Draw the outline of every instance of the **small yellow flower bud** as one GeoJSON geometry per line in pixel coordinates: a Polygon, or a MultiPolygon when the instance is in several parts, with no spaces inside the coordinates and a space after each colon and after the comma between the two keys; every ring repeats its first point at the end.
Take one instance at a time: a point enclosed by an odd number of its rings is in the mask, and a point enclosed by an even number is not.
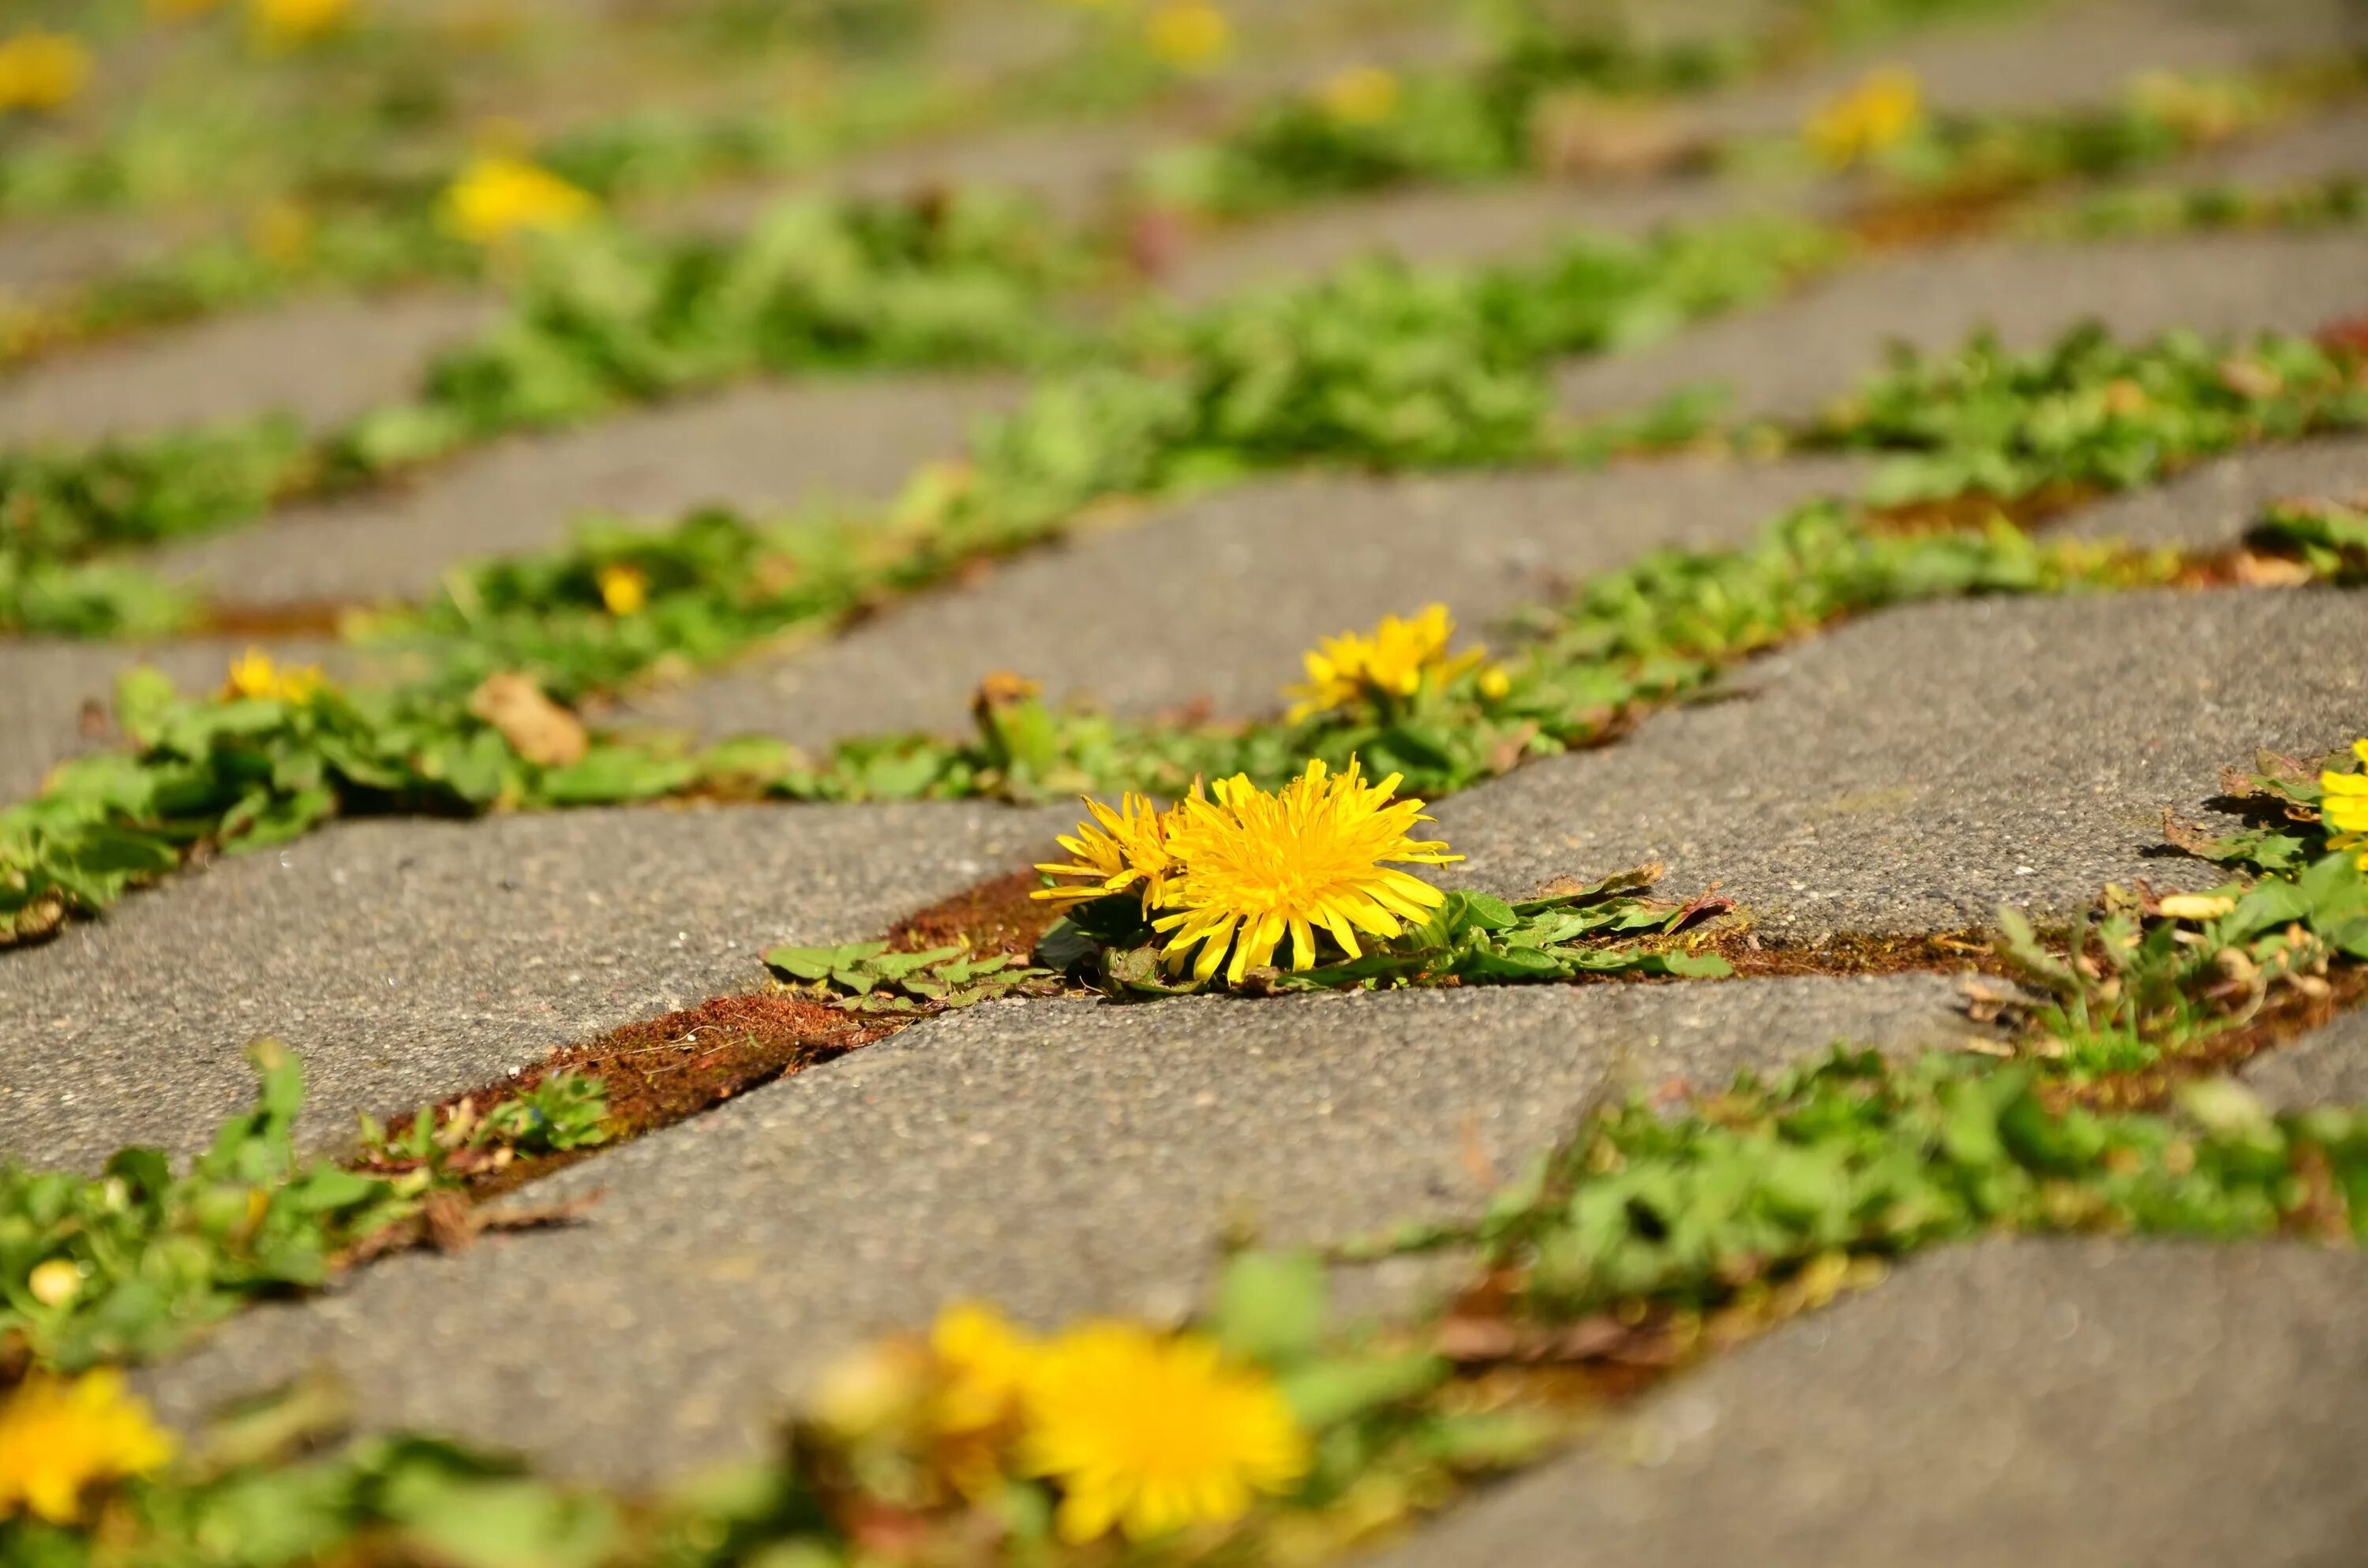
{"type": "Polygon", "coordinates": [[[600,568],[598,574],[598,585],[605,607],[611,615],[621,618],[637,613],[647,604],[648,580],[646,574],[634,566],[622,563],[612,563],[600,568]]]}
{"type": "Polygon", "coordinates": [[[1216,64],[1226,53],[1231,44],[1231,25],[1224,12],[1208,0],[1168,0],[1151,14],[1145,25],[1145,39],[1153,52],[1167,62],[1187,70],[1205,68],[1216,64]]]}
{"type": "Polygon", "coordinates": [[[72,1261],[61,1258],[47,1260],[31,1270],[28,1282],[29,1292],[41,1304],[53,1307],[63,1305],[80,1291],[82,1278],[79,1267],[72,1261]]]}

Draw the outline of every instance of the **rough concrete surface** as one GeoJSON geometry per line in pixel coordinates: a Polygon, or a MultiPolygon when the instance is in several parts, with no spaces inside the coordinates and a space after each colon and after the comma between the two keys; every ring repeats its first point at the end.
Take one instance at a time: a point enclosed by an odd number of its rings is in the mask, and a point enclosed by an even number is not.
{"type": "Polygon", "coordinates": [[[2310,60],[2368,40],[2368,21],[2349,0],[2248,0],[2241,6],[2208,0],[2106,0],[2019,11],[2009,6],[1865,41],[1801,70],[1705,101],[1697,117],[1705,128],[1722,134],[1790,134],[1816,105],[1857,85],[1874,66],[1903,66],[1918,75],[1925,103],[1941,113],[2002,113],[2113,104],[2140,72],[2226,73],[2266,63],[2310,60]]]}
{"type": "Polygon", "coordinates": [[[2368,602],[2338,591],[2232,591],[1943,602],[1895,609],[1850,624],[1740,672],[1737,699],[1656,714],[1619,744],[1544,761],[1436,804],[1439,835],[1470,858],[1441,880],[1516,894],[1562,874],[1599,875],[1656,858],[1668,862],[1668,888],[1690,894],[1713,882],[1786,938],[1850,931],[1916,932],[1987,925],[2001,904],[2066,913],[2110,882],[2144,878],[2161,887],[2211,885],[2219,869],[2165,851],[2161,811],[2205,821],[2221,769],[2262,747],[2321,754],[2368,730],[2368,602]]]}
{"type": "Polygon", "coordinates": [[[2368,1012],[2355,1009],[2283,1048],[2254,1058],[2240,1071],[2239,1079],[2274,1108],[2285,1111],[2317,1107],[2368,1107],[2368,1012]]]}
{"type": "Polygon", "coordinates": [[[2282,1242],[2239,1245],[2069,1240],[1990,1243],[1918,1259],[1876,1290],[1796,1323],[1670,1386],[1583,1449],[1478,1498],[1369,1568],[2078,1568],[2142,1562],[2162,1568],[2338,1568],[2356,1562],[2368,1522],[2368,1483],[2356,1460],[2368,1431],[2368,1320],[2359,1311],[2368,1264],[2358,1253],[2282,1242]]]}
{"type": "Polygon", "coordinates": [[[2066,520],[2065,531],[2088,538],[2123,540],[2135,544],[2212,550],[2236,543],[2260,521],[2271,504],[2288,498],[2335,500],[2368,497],[2368,437],[2350,436],[2259,449],[2207,462],[2166,483],[2110,497],[2066,520]]]}
{"type": "Polygon", "coordinates": [[[849,941],[878,936],[902,915],[1042,855],[1075,813],[965,804],[585,811],[473,822],[348,822],[276,850],[233,858],[128,900],[108,917],[0,960],[0,1153],[43,1166],[95,1165],[127,1141],[192,1153],[252,1092],[242,1048],[257,1035],[276,1035],[305,1056],[313,1087],[311,1135],[335,1136],[363,1108],[381,1115],[469,1088],[595,1032],[765,983],[757,955],[774,941],[849,941]]]}
{"type": "Polygon", "coordinates": [[[2192,238],[2042,244],[1989,241],[1897,256],[1842,270],[1759,311],[1720,319],[1634,353],[1576,362],[1561,377],[1564,407],[1581,415],[1635,409],[1681,389],[1714,383],[1730,391],[1728,412],[1740,415],[1802,417],[1880,368],[1888,344],[1902,341],[1931,351],[1953,347],[1980,327],[1993,328],[2012,347],[2039,347],[2084,320],[2096,319],[2124,337],[2142,337],[2180,326],[2215,335],[2276,330],[2307,333],[2368,305],[2368,234],[2340,232],[2301,234],[2230,233],[2192,238]]]}
{"type": "Polygon", "coordinates": [[[1444,601],[1472,637],[1485,637],[1492,619],[1657,546],[1733,544],[1797,501],[1853,490],[1871,470],[1856,462],[1819,460],[1777,465],[1683,460],[1609,470],[1374,479],[1347,475],[1290,477],[1210,496],[1050,550],[889,610],[826,644],[768,656],[636,703],[638,717],[712,733],[771,731],[809,744],[887,729],[962,730],[970,694],[985,673],[1007,668],[1044,681],[1052,698],[1088,697],[1121,712],[1140,714],[1205,699],[1218,714],[1252,716],[1279,708],[1281,688],[1304,677],[1299,655],[1320,637],[1444,601]]]}
{"type": "Polygon", "coordinates": [[[695,506],[720,502],[759,513],[844,501],[888,499],[922,462],[959,453],[973,424],[1014,400],[1017,383],[998,377],[838,378],[750,385],[666,407],[629,413],[573,431],[508,439],[390,488],[349,499],[286,509],[262,526],[166,549],[149,558],[164,574],[210,586],[228,602],[249,606],[416,597],[432,589],[447,569],[463,561],[550,548],[566,540],[571,524],[589,515],[623,516],[665,525],[695,506]]]}
{"type": "Polygon", "coordinates": [[[1332,1239],[1420,1215],[1469,1212],[1495,1177],[1557,1141],[1594,1096],[1681,1079],[1714,1086],[1738,1068],[1812,1056],[1842,1036],[1906,1050],[1967,1039],[1950,980],[1924,977],[1634,986],[1493,988],[1264,1001],[1200,998],[1128,1006],[1070,1002],[993,1004],[941,1018],[553,1177],[536,1195],[607,1194],[581,1226],[484,1244],[458,1257],[391,1259],[315,1305],[252,1314],[151,1382],[170,1415],[186,1421],[217,1400],[325,1361],[352,1381],[371,1421],[451,1430],[521,1447],[564,1472],[643,1481],[751,1451],[788,1398],[831,1357],[871,1332],[924,1322],[947,1299],[982,1294],[1040,1324],[1094,1310],[1177,1314],[1194,1303],[1224,1236],[1247,1223],[1271,1242],[1332,1239]]]}
{"type": "Polygon", "coordinates": [[[493,298],[421,290],[363,300],[333,296],[308,298],[266,312],[219,317],[102,344],[32,366],[0,383],[0,444],[82,443],[286,413],[313,431],[329,430],[368,410],[412,393],[434,353],[481,330],[498,307],[493,298]]]}

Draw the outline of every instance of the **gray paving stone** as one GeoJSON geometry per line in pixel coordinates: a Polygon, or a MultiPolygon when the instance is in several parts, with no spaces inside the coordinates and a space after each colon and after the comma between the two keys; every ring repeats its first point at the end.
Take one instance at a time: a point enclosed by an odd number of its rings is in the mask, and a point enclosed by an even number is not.
{"type": "Polygon", "coordinates": [[[0,441],[16,446],[42,442],[77,443],[287,412],[313,429],[325,429],[414,391],[422,368],[438,349],[480,331],[496,308],[487,298],[433,291],[406,291],[367,300],[330,296],[305,299],[268,312],[224,316],[92,347],[30,367],[0,384],[0,441]]]}
{"type": "Polygon", "coordinates": [[[2081,321],[2095,318],[2126,337],[2142,337],[2179,326],[2211,334],[2314,330],[2368,304],[2368,234],[2320,233],[2303,234],[2231,233],[2192,238],[2050,245],[1990,242],[1899,256],[1841,271],[1759,312],[1720,319],[1634,354],[1577,362],[1562,377],[1563,403],[1574,414],[1597,414],[1634,408],[1681,389],[1714,382],[1729,388],[1731,414],[1800,417],[1860,383],[1896,340],[1935,350],[1953,347],[1977,328],[1989,326],[2015,347],[2040,347],[2081,321]]]}
{"type": "Polygon", "coordinates": [[[1620,744],[1539,763],[1437,804],[1438,834],[1470,858],[1445,879],[1518,894],[1561,874],[1601,874],[1656,858],[1668,862],[1668,887],[1691,893],[1714,882],[1786,938],[1845,932],[1918,932],[1989,925],[2000,904],[2066,914],[2110,882],[2144,878],[2163,888],[2210,885],[2218,869],[2162,854],[2160,811],[2207,820],[2220,769],[2266,745],[2292,753],[2327,752],[2368,729],[2368,597],[2332,591],[2228,592],[1943,602],[1894,610],[1845,626],[1739,673],[1742,699],[1657,714],[1620,744]]]}
{"type": "MultiPolygon", "coordinates": [[[[230,663],[251,644],[245,640],[210,638],[153,645],[0,639],[0,802],[13,801],[35,790],[55,763],[95,747],[117,744],[110,712],[118,673],[142,663],[162,669],[188,692],[220,686],[230,663]]],[[[275,642],[269,646],[274,656],[298,663],[326,663],[343,678],[352,677],[354,661],[337,645],[310,639],[275,642]]]]}
{"type": "Polygon", "coordinates": [[[633,708],[640,718],[711,733],[775,732],[807,744],[887,729],[962,730],[976,681],[997,667],[1043,679],[1054,699],[1087,695],[1119,711],[1140,714],[1206,699],[1220,714],[1257,715],[1279,707],[1281,687],[1302,678],[1299,654],[1319,637],[1445,601],[1475,637],[1497,617],[1659,545],[1733,543],[1795,501],[1852,490],[1870,470],[1850,461],[1760,465],[1680,460],[1585,472],[1548,472],[1380,480],[1345,475],[1305,475],[1212,495],[1014,562],[979,580],[894,608],[834,641],[796,653],[766,657],[677,690],[649,694],[633,708]]]}
{"type": "Polygon", "coordinates": [[[1422,187],[1337,203],[1210,235],[1188,250],[1162,285],[1168,293],[1187,301],[1210,301],[1244,288],[1304,278],[1368,253],[1384,252],[1426,264],[1481,263],[1539,250],[1574,230],[1637,234],[1668,222],[1698,221],[1748,208],[1782,206],[1780,193],[1754,192],[1708,178],[1679,177],[1650,182],[1525,182],[1463,187],[1422,187]]]}
{"type": "Polygon", "coordinates": [[[2277,1109],[2298,1109],[2316,1106],[2368,1107],[2368,1011],[2354,1010],[2280,1050],[2255,1058],[2239,1072],[2239,1079],[2277,1109]]]}
{"type": "Polygon", "coordinates": [[[2094,539],[2122,539],[2139,545],[2214,549],[2235,542],[2261,519],[2264,510],[2277,500],[2297,497],[2340,499],[2368,494],[2368,437],[2343,437],[2257,449],[2203,464],[2167,484],[2113,496],[2069,518],[2064,531],[2094,539]]]}
{"type": "Polygon", "coordinates": [[[1929,976],[1697,985],[1497,988],[1257,1002],[1210,997],[1125,1006],[1068,1002],[991,1005],[938,1020],[558,1176],[537,1194],[607,1193],[585,1225],[482,1245],[459,1257],[390,1259],[321,1303],[251,1316],[152,1381],[170,1415],[185,1420],[218,1399],[326,1360],[352,1381],[370,1418],[516,1443],[564,1472],[642,1481],[751,1450],[787,1399],[829,1358],[870,1332],[924,1322],[944,1300],[982,1293],[1042,1324],[1092,1311],[1178,1312],[1193,1302],[1227,1231],[1250,1222],[1269,1241],[1337,1238],[1416,1215],[1470,1212],[1485,1189],[1473,1150],[1505,1175],[1565,1133],[1584,1103],[1616,1085],[1724,1081],[1736,1067],[1817,1053],[1839,1035],[1909,1048],[1965,1039],[1951,981],[1929,976]]]}
{"type": "Polygon", "coordinates": [[[2345,176],[2368,176],[2368,108],[2347,107],[2331,113],[2315,115],[2276,131],[2191,159],[2162,177],[2162,183],[2176,185],[2226,184],[2267,188],[2345,176]]]}
{"type": "Polygon", "coordinates": [[[1770,1568],[2071,1568],[2140,1562],[2166,1568],[2332,1568],[2358,1561],[2368,1494],[2356,1457],[2368,1433],[2368,1323],[2359,1310],[2368,1263],[2359,1253],[2286,1244],[2237,1245],[2084,1240],[1993,1243],[1922,1258],[1874,1291],[1794,1324],[1670,1386],[1581,1450],[1486,1494],[1371,1564],[1374,1568],[1722,1568],[1746,1562],[1770,1568]]]}
{"type": "Polygon", "coordinates": [[[2368,22],[2344,0],[2257,0],[2238,7],[2201,0],[2110,0],[2106,3],[2017,7],[1880,39],[1794,73],[1704,101],[1697,118],[1713,134],[1790,133],[1821,102],[1853,86],[1875,65],[1903,65],[1919,76],[1927,104],[1943,112],[2009,112],[2117,103],[2130,77],[2144,71],[2226,72],[2260,63],[2312,58],[2368,38],[2368,22]]]}
{"type": "Polygon", "coordinates": [[[1072,812],[1019,812],[985,804],[571,812],[469,822],[349,822],[275,851],[233,858],[128,900],[104,921],[70,927],[48,946],[0,956],[0,1153],[44,1166],[93,1165],[127,1141],[192,1152],[253,1089],[241,1048],[257,1035],[275,1035],[305,1054],[314,1088],[312,1137],[338,1137],[359,1108],[384,1114],[472,1086],[598,1031],[762,983],[757,954],[774,940],[847,941],[875,936],[905,914],[1041,855],[1072,812]]]}
{"type": "Polygon", "coordinates": [[[69,215],[35,222],[19,221],[0,224],[0,288],[15,299],[40,298],[96,274],[114,270],[154,256],[170,246],[176,230],[196,233],[198,225],[165,220],[143,221],[116,214],[69,215]]]}
{"type": "Polygon", "coordinates": [[[668,524],[690,507],[717,501],[764,513],[833,500],[881,501],[893,496],[922,462],[959,453],[973,424],[1018,397],[1019,382],[997,377],[832,378],[746,385],[706,398],[620,415],[574,431],[509,439],[426,472],[405,484],[336,502],[287,508],[261,525],[151,553],[146,562],[167,576],[209,586],[227,601],[245,606],[417,598],[434,588],[446,570],[463,561],[548,548],[564,541],[574,522],[586,514],[620,515],[668,524]]]}

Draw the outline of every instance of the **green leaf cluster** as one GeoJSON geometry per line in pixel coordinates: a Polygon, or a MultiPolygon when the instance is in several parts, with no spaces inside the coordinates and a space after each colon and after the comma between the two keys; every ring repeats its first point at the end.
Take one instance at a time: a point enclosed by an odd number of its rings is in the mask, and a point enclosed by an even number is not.
{"type": "Polygon", "coordinates": [[[851,1011],[894,1013],[955,1009],[1007,996],[1051,994],[1059,988],[1053,972],[1024,964],[1009,954],[974,956],[967,946],[958,945],[912,951],[890,951],[886,942],[865,942],[829,948],[778,946],[762,954],[764,963],[780,979],[834,1001],[851,1011]]]}
{"type": "Polygon", "coordinates": [[[490,1153],[505,1150],[529,1158],[595,1147],[609,1141],[607,1087],[601,1078],[564,1069],[541,1079],[524,1091],[503,1097],[481,1116],[467,1099],[438,1116],[424,1111],[412,1117],[400,1133],[390,1134],[383,1123],[363,1112],[359,1118],[360,1141],[367,1162],[375,1167],[404,1164],[427,1169],[441,1180],[453,1155],[490,1153]]]}
{"type": "Polygon", "coordinates": [[[1523,1187],[1509,1190],[1478,1229],[1488,1264],[1513,1273],[1523,1312],[1564,1321],[1636,1301],[1696,1310],[1721,1306],[1830,1254],[1886,1257],[1994,1231],[2134,1233],[2228,1240],[2278,1233],[2333,1190],[2355,1238],[2368,1232],[2368,1115],[2339,1110],[2273,1119],[2231,1085],[2212,1085],[2189,1114],[2107,1113],[2052,1106],[2035,1067],[1964,1055],[1931,1055],[1906,1066],[1839,1049],[1829,1061],[1762,1085],[1747,1074],[1726,1092],[1670,1118],[1640,1101],[1600,1116],[1523,1187]]]}
{"type": "Polygon", "coordinates": [[[261,1079],[255,1108],[223,1122],[211,1148],[179,1176],[160,1151],[129,1147],[115,1153],[99,1176],[0,1166],[0,1335],[19,1335],[39,1364],[65,1369],[151,1357],[256,1296],[323,1284],[333,1253],[411,1212],[416,1191],[296,1153],[293,1127],[303,1100],[302,1066],[291,1053],[268,1040],[251,1051],[261,1079]],[[33,1291],[33,1270],[54,1261],[71,1265],[79,1278],[72,1293],[44,1301],[33,1291]]]}
{"type": "Polygon", "coordinates": [[[2011,352],[1986,335],[1954,354],[1927,357],[1900,348],[1887,371],[1827,415],[1808,435],[1814,445],[1897,453],[1869,492],[1879,501],[1910,501],[1980,493],[2012,499],[2052,485],[2124,489],[2160,480],[2178,467],[2251,443],[2283,440],[2368,424],[2368,384],[2356,352],[2299,337],[2267,334],[2244,346],[2175,330],[2143,345],[2126,346],[2092,324],[2035,352],[2011,352]]]}

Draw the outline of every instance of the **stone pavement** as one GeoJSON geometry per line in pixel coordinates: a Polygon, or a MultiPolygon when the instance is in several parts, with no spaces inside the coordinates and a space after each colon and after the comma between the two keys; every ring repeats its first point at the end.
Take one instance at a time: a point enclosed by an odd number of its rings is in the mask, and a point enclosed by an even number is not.
{"type": "MultiPolygon", "coordinates": [[[[1604,1099],[1807,1061],[1843,1040],[1895,1053],[1997,1044],[1949,972],[1277,997],[1000,1002],[946,1016],[561,1171],[530,1196],[606,1195],[580,1224],[364,1267],[321,1298],[255,1311],[141,1380],[174,1423],[324,1362],[353,1382],[370,1419],[519,1447],[557,1473],[641,1483],[751,1451],[821,1364],[862,1337],[981,1294],[1041,1324],[1094,1312],[1188,1312],[1228,1241],[1322,1242],[1419,1218],[1460,1218],[1604,1099]]],[[[2342,1563],[2368,1518],[2358,1470],[2362,1261],[2294,1244],[2214,1247],[2001,1241],[1907,1262],[1889,1282],[1668,1384],[1595,1441],[1479,1498],[1382,1563],[2342,1563]]],[[[215,859],[37,948],[0,952],[0,1158],[89,1170],[130,1140],[188,1154],[247,1095],[246,1041],[277,1035],[310,1066],[309,1142],[487,1083],[604,1030],[763,985],[767,945],[853,941],[1045,855],[1073,808],[935,804],[636,807],[447,821],[359,817],[272,851],[215,859]]],[[[2220,769],[2263,746],[2310,755],[2368,733],[2368,604],[2358,588],[2260,588],[1933,602],[1870,615],[1740,666],[1704,701],[1653,714],[1611,745],[1546,760],[1433,804],[1440,833],[1469,858],[1438,880],[1508,895],[1660,859],[1666,890],[1739,900],[1771,945],[1987,928],[2002,904],[2061,916],[2112,882],[2201,887],[2220,873],[2162,850],[2161,812],[2213,822],[2220,769]]],[[[609,716],[715,737],[759,732],[812,746],[887,730],[959,731],[980,677],[1004,668],[1121,714],[1267,715],[1315,639],[1437,602],[1502,647],[1507,616],[1658,548],[1730,546],[1802,500],[1858,494],[1873,460],[1684,454],[1578,471],[1283,474],[1130,513],[800,643],[623,697],[609,716]]],[[[465,455],[394,487],[302,507],[142,561],[250,610],[416,597],[461,561],[549,547],[590,513],[662,520],[710,499],[763,511],[883,496],[1022,390],[1018,378],[913,375],[754,383],[465,455]]],[[[1628,412],[1673,389],[1723,384],[1741,415],[1801,415],[1850,387],[1896,338],[1942,347],[1986,324],[2029,344],[2095,317],[2123,332],[2308,330],[2368,310],[2368,241],[2356,226],[2089,243],[1986,238],[1879,256],[1766,306],[1560,372],[1570,413],[1628,412]]],[[[484,317],[485,297],[305,301],[65,355],[0,382],[0,444],[148,431],[281,408],[318,429],[411,387],[431,349],[484,317]]],[[[1944,108],[2098,103],[2142,67],[2232,67],[2360,40],[2360,8],[2305,0],[2245,8],[2070,1],[1887,40],[1683,107],[1702,130],[1781,133],[1879,62],[1910,62],[1944,108]]],[[[1421,260],[1504,256],[1581,223],[1622,230],[1755,208],[1839,211],[1859,187],[1758,184],[1696,172],[1384,193],[1199,237],[1164,285],[1202,300],[1385,244],[1421,260]]],[[[103,705],[116,673],[150,659],[193,690],[213,686],[243,639],[162,644],[0,642],[0,786],[21,798],[62,758],[111,741],[103,705]]],[[[2282,496],[2368,493],[2368,440],[2350,436],[2246,452],[2080,509],[2057,526],[2084,537],[2217,550],[2282,496]]],[[[824,176],[863,189],[983,176],[1037,185],[1085,212],[1120,168],[1194,123],[1191,105],[1080,130],[1027,127],[879,153],[824,176]]],[[[2368,174],[2368,123],[2354,106],[2162,172],[2163,184],[2368,174]]],[[[2244,1082],[2279,1106],[2368,1101],[2368,1038],[2356,1013],[2244,1069],[2244,1082]]],[[[1312,24],[1260,71],[1303,83],[1360,40],[1312,24]]],[[[1372,1311],[1420,1312],[1437,1276],[1401,1265],[1367,1282],[1372,1311]]],[[[351,649],[291,636],[274,650],[371,679],[351,649]]],[[[752,196],[725,190],[667,219],[732,224],[752,196]]]]}
{"type": "Polygon", "coordinates": [[[925,1321],[946,1300],[983,1295],[1041,1324],[1101,1310],[1175,1317],[1196,1303],[1222,1241],[1247,1227],[1274,1244],[1333,1239],[1420,1216],[1466,1213],[1486,1192],[1485,1169],[1508,1176],[1561,1138],[1575,1107],[1634,1087],[1721,1083],[1741,1065],[1778,1066],[1849,1038],[1909,1051],[1971,1039],[1944,977],[1745,982],[1713,987],[1488,989],[1255,1002],[1198,997],[1128,1006],[1099,1003],[993,1004],[949,1016],[560,1175],[539,1194],[605,1193],[587,1224],[484,1244],[458,1257],[393,1259],[319,1304],[250,1315],[148,1385],[179,1416],[325,1363],[354,1383],[373,1420],[455,1430],[524,1448],[567,1472],[647,1482],[697,1459],[748,1458],[785,1401],[832,1358],[871,1332],[925,1321]]]}
{"type": "Polygon", "coordinates": [[[2350,1460],[2363,1434],[2358,1380],[2368,1376],[2368,1332],[2358,1311],[2368,1259],[2294,1243],[2229,1246],[2085,1241],[1989,1243],[1911,1262],[1877,1290],[1774,1333],[1657,1396],[1580,1452],[1511,1483],[1373,1568],[1704,1568],[1744,1562],[1777,1568],[2027,1564],[2038,1568],[2140,1562],[2192,1568],[2238,1562],[2309,1568],[2351,1562],[2368,1516],[2368,1494],[2350,1460]]]}

